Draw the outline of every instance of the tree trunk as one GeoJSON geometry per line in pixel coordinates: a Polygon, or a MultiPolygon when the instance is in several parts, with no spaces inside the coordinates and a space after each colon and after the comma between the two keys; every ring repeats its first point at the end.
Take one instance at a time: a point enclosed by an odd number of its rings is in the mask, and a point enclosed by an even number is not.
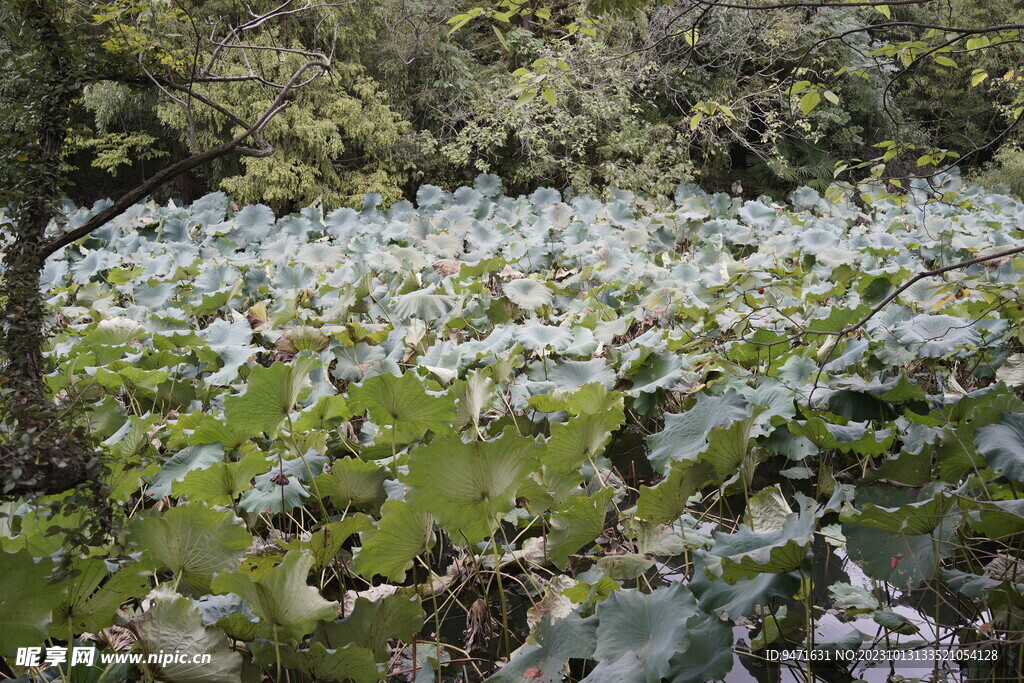
{"type": "Polygon", "coordinates": [[[12,186],[7,189],[9,212],[4,260],[5,270],[0,285],[0,376],[4,382],[0,392],[0,460],[1,494],[63,491],[85,481],[90,452],[81,436],[73,433],[61,409],[48,398],[44,382],[46,366],[42,351],[45,339],[45,305],[38,286],[45,259],[45,231],[56,214],[61,191],[62,157],[73,98],[78,90],[78,80],[69,61],[68,47],[56,21],[56,10],[48,0],[21,0],[9,11],[17,22],[15,44],[21,68],[15,70],[23,95],[20,112],[32,134],[22,136],[11,145],[17,154],[12,186]]]}

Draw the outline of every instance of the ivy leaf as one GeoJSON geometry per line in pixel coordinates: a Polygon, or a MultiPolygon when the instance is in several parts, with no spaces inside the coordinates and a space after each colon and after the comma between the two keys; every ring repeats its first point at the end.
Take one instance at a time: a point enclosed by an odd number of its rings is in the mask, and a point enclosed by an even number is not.
{"type": "Polygon", "coordinates": [[[314,561],[312,553],[300,551],[289,551],[280,564],[255,580],[245,572],[220,573],[214,578],[211,588],[216,594],[234,593],[245,599],[252,611],[278,639],[297,641],[312,631],[317,621],[323,620],[331,621],[337,617],[339,607],[338,603],[324,600],[315,587],[307,585],[307,578],[314,561]]]}

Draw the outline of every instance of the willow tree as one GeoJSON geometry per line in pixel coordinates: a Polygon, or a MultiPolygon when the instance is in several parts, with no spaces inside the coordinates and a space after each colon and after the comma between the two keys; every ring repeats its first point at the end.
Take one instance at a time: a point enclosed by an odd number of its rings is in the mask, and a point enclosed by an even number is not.
{"type": "Polygon", "coordinates": [[[70,0],[11,0],[0,11],[6,34],[1,40],[6,66],[0,85],[0,125],[6,157],[0,163],[4,177],[0,189],[0,246],[3,268],[0,283],[0,495],[63,491],[89,481],[97,461],[84,432],[74,425],[74,407],[48,395],[44,379],[48,369],[44,351],[47,315],[40,291],[40,275],[48,257],[96,230],[169,180],[227,154],[268,158],[275,150],[260,134],[270,121],[286,109],[297,91],[329,72],[331,61],[324,51],[296,48],[265,40],[268,27],[302,20],[308,13],[347,3],[272,2],[234,3],[232,12],[203,17],[202,2],[170,4],[153,0],[120,0],[111,3],[70,0]],[[181,107],[189,124],[200,114],[220,118],[223,139],[202,149],[193,143],[187,156],[164,166],[83,224],[70,228],[59,204],[66,190],[66,145],[75,107],[88,83],[116,81],[149,88],[153,97],[165,98],[181,107]],[[261,88],[266,102],[261,111],[247,118],[199,91],[204,82],[261,88]],[[285,79],[275,79],[259,69],[245,68],[249,55],[264,55],[269,50],[291,67],[285,79]]]}

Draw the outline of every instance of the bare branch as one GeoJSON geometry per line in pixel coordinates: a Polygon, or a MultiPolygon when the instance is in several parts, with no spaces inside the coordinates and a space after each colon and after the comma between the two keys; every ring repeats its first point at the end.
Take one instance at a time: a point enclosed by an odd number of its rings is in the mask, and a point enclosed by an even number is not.
{"type": "Polygon", "coordinates": [[[800,334],[812,334],[842,336],[849,334],[857,330],[865,324],[893,300],[920,280],[955,270],[1021,253],[1024,253],[1024,246],[1018,246],[987,255],[978,257],[940,268],[921,272],[903,284],[874,307],[871,311],[855,324],[838,331],[827,331],[803,330],[800,334]]]}
{"type": "Polygon", "coordinates": [[[903,0],[856,2],[847,2],[827,1],[817,2],[811,1],[807,2],[803,1],[786,2],[771,4],[744,4],[728,2],[720,2],[713,0],[691,0],[702,5],[756,11],[801,8],[809,9],[834,7],[843,8],[869,7],[907,5],[920,5],[934,2],[934,0],[903,0]]]}
{"type": "Polygon", "coordinates": [[[83,225],[58,237],[41,249],[42,258],[46,258],[62,248],[89,234],[125,211],[157,187],[179,175],[212,160],[230,153],[239,153],[249,156],[269,156],[274,150],[264,142],[260,148],[255,149],[243,147],[242,143],[251,138],[256,138],[271,119],[287,107],[290,92],[313,80],[299,81],[308,69],[318,69],[320,76],[331,68],[326,62],[312,61],[305,64],[294,72],[287,84],[282,87],[274,100],[259,118],[233,139],[181,160],[166,167],[124,195],[110,206],[94,216],[83,225]]]}

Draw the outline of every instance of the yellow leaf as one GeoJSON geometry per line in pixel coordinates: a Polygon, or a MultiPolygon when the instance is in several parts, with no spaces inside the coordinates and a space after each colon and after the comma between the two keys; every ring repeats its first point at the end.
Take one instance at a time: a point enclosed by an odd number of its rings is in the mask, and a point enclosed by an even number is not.
{"type": "Polygon", "coordinates": [[[22,154],[17,156],[16,159],[19,162],[24,163],[29,161],[30,157],[26,155],[22,154]]]}
{"type": "Polygon", "coordinates": [[[880,13],[884,15],[887,19],[891,19],[891,13],[890,8],[886,5],[877,5],[873,7],[880,13]]]}
{"type": "Polygon", "coordinates": [[[931,307],[930,312],[933,313],[939,310],[945,306],[956,298],[954,294],[948,294],[939,300],[931,307]]]}
{"type": "Polygon", "coordinates": [[[804,94],[800,101],[800,108],[804,115],[808,115],[820,102],[821,96],[816,90],[804,94]]]}

